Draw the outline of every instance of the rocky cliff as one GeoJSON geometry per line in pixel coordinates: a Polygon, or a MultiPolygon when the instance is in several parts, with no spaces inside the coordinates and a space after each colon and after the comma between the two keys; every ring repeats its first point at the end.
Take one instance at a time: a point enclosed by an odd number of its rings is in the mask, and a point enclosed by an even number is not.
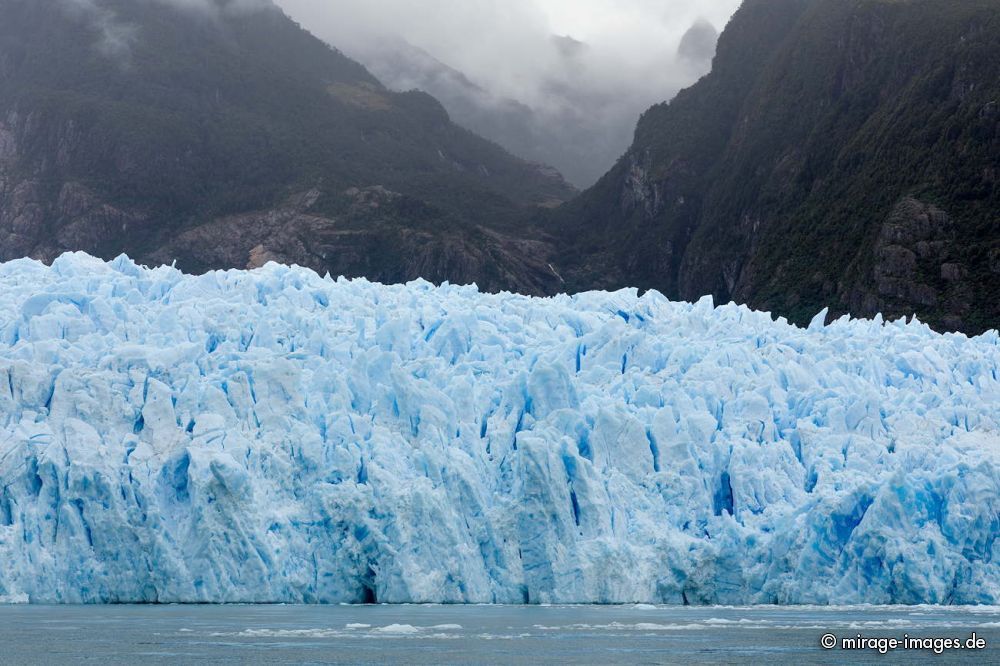
{"type": "Polygon", "coordinates": [[[307,34],[269,3],[208,2],[181,12],[174,2],[3,0],[0,28],[0,259],[31,256],[47,260],[73,248],[108,258],[124,251],[145,263],[171,263],[189,270],[257,266],[271,259],[333,273],[393,282],[420,277],[537,294],[630,286],[658,289],[671,298],[734,300],[805,323],[827,305],[833,314],[918,316],[938,329],[975,333],[1000,325],[1000,192],[1000,6],[993,0],[746,0],[720,39],[711,73],[669,102],[650,108],[638,122],[632,147],[598,184],[567,204],[575,192],[554,171],[514,158],[499,147],[453,124],[439,102],[422,92],[392,93],[361,66],[307,34]]]}
{"type": "Polygon", "coordinates": [[[269,257],[326,271],[392,281],[424,277],[440,281],[479,281],[485,289],[552,290],[559,280],[537,255],[535,236],[516,226],[526,208],[557,205],[575,193],[556,172],[524,161],[452,123],[441,105],[423,92],[392,93],[362,67],[306,33],[270,3],[173,3],[118,0],[72,3],[61,0],[3,0],[0,28],[0,259],[30,256],[49,261],[65,250],[84,250],[107,258],[124,251],[146,262],[173,262],[191,270],[252,266],[269,257]]]}
{"type": "Polygon", "coordinates": [[[640,121],[632,148],[602,181],[562,211],[559,222],[574,241],[564,246],[558,267],[572,287],[639,285],[689,300],[706,294],[747,303],[804,322],[828,304],[836,314],[903,316],[914,313],[937,328],[975,332],[1000,325],[1000,191],[997,186],[1000,140],[1000,5],[990,0],[747,0],[721,38],[712,73],[670,102],[650,109],[640,121]]]}

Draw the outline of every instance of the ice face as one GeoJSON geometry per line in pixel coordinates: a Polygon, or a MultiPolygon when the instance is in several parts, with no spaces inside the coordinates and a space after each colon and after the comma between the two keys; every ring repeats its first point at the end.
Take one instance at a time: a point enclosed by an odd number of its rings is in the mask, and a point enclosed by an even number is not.
{"type": "Polygon", "coordinates": [[[1000,603],[1000,379],[1000,341],[995,331],[975,339],[934,333],[919,323],[818,319],[805,331],[743,307],[672,303],[656,293],[595,293],[540,299],[418,282],[397,286],[321,278],[306,270],[269,265],[254,272],[218,272],[192,278],[170,268],[143,269],[123,257],[108,263],[73,253],[47,267],[26,259],[0,265],[0,598],[41,602],[331,602],[1000,603]]]}

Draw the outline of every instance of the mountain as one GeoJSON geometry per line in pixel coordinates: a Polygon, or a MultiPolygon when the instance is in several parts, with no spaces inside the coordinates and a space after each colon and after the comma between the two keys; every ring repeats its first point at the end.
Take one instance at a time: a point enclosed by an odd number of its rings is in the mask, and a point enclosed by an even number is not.
{"type": "Polygon", "coordinates": [[[674,298],[695,299],[704,294],[768,309],[803,324],[828,304],[835,314],[905,316],[914,313],[937,328],[975,332],[1000,325],[1000,106],[1000,3],[988,0],[746,0],[721,37],[711,73],[668,103],[657,105],[641,117],[631,149],[600,182],[562,210],[552,224],[566,241],[555,264],[571,288],[634,286],[657,289],[674,298]]]}
{"type": "Polygon", "coordinates": [[[395,282],[421,276],[432,280],[477,281],[486,289],[551,290],[558,279],[539,257],[537,241],[517,225],[526,208],[557,205],[575,193],[558,174],[514,157],[496,145],[453,124],[440,104],[426,93],[389,91],[363,67],[304,31],[267,0],[180,2],[173,0],[2,0],[0,31],[0,259],[29,255],[48,260],[72,248],[107,257],[126,251],[145,263],[176,262],[188,270],[255,266],[271,258],[320,270],[395,282]]]}
{"type": "MultiPolygon", "coordinates": [[[[540,92],[522,99],[501,96],[423,50],[399,38],[363,40],[353,46],[352,54],[391,88],[398,90],[420,89],[440,100],[455,122],[503,146],[516,155],[554,167],[577,187],[588,187],[596,182],[622,154],[630,142],[636,118],[654,100],[675,94],[676,89],[660,89],[644,80],[642,85],[622,85],[610,82],[596,71],[609,64],[587,44],[566,36],[552,36],[547,47],[538,54],[540,70],[547,70],[540,92]]],[[[681,80],[693,81],[708,71],[718,35],[712,24],[700,19],[684,34],[673,61],[661,63],[681,80]]],[[[629,81],[640,75],[630,74],[629,81]]]]}
{"type": "MultiPolygon", "coordinates": [[[[558,80],[551,81],[547,87],[544,107],[497,95],[421,49],[401,40],[379,41],[369,49],[359,53],[358,58],[387,85],[396,90],[422,89],[440,100],[455,122],[499,144],[515,154],[541,164],[551,164],[572,183],[579,187],[591,186],[618,159],[629,142],[635,118],[648,101],[625,100],[582,87],[577,88],[558,80]]],[[[560,60],[573,61],[576,52],[587,47],[567,37],[553,39],[552,50],[560,60]]]]}
{"type": "MultiPolygon", "coordinates": [[[[0,0],[0,259],[29,256],[50,260],[65,250],[84,250],[107,259],[124,251],[143,263],[172,263],[190,271],[259,266],[271,260],[392,283],[420,277],[537,294],[633,286],[692,301],[705,294],[766,309],[802,324],[827,305],[834,314],[903,316],[914,313],[938,329],[978,332],[1000,324],[1000,194],[996,186],[1000,155],[1000,6],[994,0],[746,0],[720,38],[711,74],[641,117],[630,149],[596,185],[560,208],[575,192],[555,171],[517,158],[451,121],[443,106],[425,92],[393,92],[362,66],[307,33],[265,0],[0,0]]],[[[702,24],[685,36],[678,57],[695,61],[713,51],[714,29],[702,24]]],[[[474,96],[476,84],[411,53],[408,61],[474,96]]],[[[555,44],[571,57],[587,46],[564,40],[555,44]]]]}

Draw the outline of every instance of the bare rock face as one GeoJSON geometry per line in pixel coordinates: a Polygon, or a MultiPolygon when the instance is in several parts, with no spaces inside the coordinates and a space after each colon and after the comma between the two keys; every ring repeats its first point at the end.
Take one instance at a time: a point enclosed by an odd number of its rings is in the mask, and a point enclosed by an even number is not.
{"type": "Polygon", "coordinates": [[[649,219],[654,217],[661,211],[661,186],[650,176],[651,161],[648,151],[641,158],[634,153],[627,156],[630,161],[622,188],[621,203],[622,208],[626,211],[641,210],[649,219]]]}
{"type": "Polygon", "coordinates": [[[962,264],[950,263],[946,263],[941,265],[941,278],[949,282],[958,282],[964,279],[968,276],[968,272],[962,264]]]}
{"type": "Polygon", "coordinates": [[[12,128],[2,120],[0,120],[0,163],[7,163],[13,161],[17,152],[16,138],[12,128]]]}
{"type": "Polygon", "coordinates": [[[40,192],[40,185],[35,181],[27,180],[19,183],[11,189],[8,199],[8,209],[9,213],[4,216],[8,221],[10,232],[21,235],[28,236],[33,235],[44,220],[43,201],[40,192]]]}
{"type": "Polygon", "coordinates": [[[97,254],[116,244],[130,229],[140,225],[146,220],[141,212],[123,210],[102,201],[86,187],[78,183],[68,182],[62,185],[54,202],[49,195],[49,186],[38,180],[30,179],[4,184],[0,178],[0,256],[5,260],[27,255],[43,261],[50,261],[62,253],[71,250],[81,250],[97,254]]]}
{"type": "Polygon", "coordinates": [[[911,315],[916,306],[940,311],[943,322],[950,327],[961,328],[964,316],[970,308],[967,280],[970,274],[965,266],[955,259],[955,230],[953,221],[947,213],[935,205],[908,196],[899,201],[883,224],[871,252],[871,279],[861,281],[849,298],[852,312],[875,314],[880,312],[890,317],[911,315]]]}
{"type": "Polygon", "coordinates": [[[36,239],[45,217],[44,198],[37,181],[19,178],[15,171],[20,152],[19,130],[23,123],[16,112],[12,111],[0,117],[0,259],[4,260],[32,254],[36,244],[36,239]]]}
{"type": "Polygon", "coordinates": [[[556,171],[524,161],[452,122],[442,106],[425,92],[392,92],[359,64],[303,30],[270,2],[255,2],[238,12],[221,11],[209,21],[170,2],[100,1],[102,17],[131,31],[127,53],[115,58],[100,48],[101,26],[53,0],[5,0],[0,21],[0,260],[29,256],[48,262],[67,250],[82,250],[109,260],[122,252],[145,264],[173,263],[188,271],[253,267],[272,261],[300,264],[320,271],[390,281],[420,277],[436,281],[475,282],[487,288],[548,293],[558,281],[547,261],[548,245],[528,220],[576,194],[556,171]]]}
{"type": "Polygon", "coordinates": [[[10,115],[6,118],[0,117],[0,234],[4,233],[3,226],[3,210],[9,196],[9,192],[13,176],[10,171],[17,157],[17,146],[16,137],[10,122],[10,115]]]}
{"type": "Polygon", "coordinates": [[[992,273],[996,274],[1000,274],[1000,247],[991,249],[989,255],[989,266],[992,273]]]}
{"type": "Polygon", "coordinates": [[[101,201],[89,189],[78,183],[70,182],[63,185],[57,201],[58,217],[66,221],[55,235],[58,246],[69,248],[82,248],[92,252],[112,244],[116,236],[128,234],[131,227],[140,225],[146,220],[141,213],[126,211],[101,201]]]}
{"type": "Polygon", "coordinates": [[[525,293],[554,293],[560,280],[550,265],[552,246],[544,241],[510,236],[485,227],[438,228],[435,224],[422,227],[399,223],[398,210],[414,203],[403,195],[378,185],[361,188],[351,187],[340,195],[340,213],[325,213],[316,205],[324,194],[315,189],[291,195],[282,205],[271,209],[219,218],[186,231],[148,256],[150,263],[171,263],[180,258],[179,267],[196,271],[219,265],[239,266],[254,270],[270,262],[298,265],[335,276],[362,277],[388,283],[424,278],[434,282],[475,283],[486,292],[512,289],[525,293]]]}
{"type": "Polygon", "coordinates": [[[976,334],[1000,326],[1000,188],[996,187],[1000,152],[1000,42],[996,37],[1000,6],[995,0],[922,0],[918,2],[844,2],[840,0],[746,0],[720,38],[711,73],[667,103],[652,106],[640,119],[632,147],[608,175],[565,207],[559,218],[565,244],[556,267],[574,289],[637,287],[692,301],[710,293],[719,303],[734,300],[805,325],[822,309],[858,317],[914,315],[934,328],[976,334]]]}
{"type": "Polygon", "coordinates": [[[878,295],[890,303],[892,299],[908,300],[927,306],[936,305],[938,298],[937,290],[922,279],[921,264],[936,264],[940,266],[947,253],[951,222],[947,214],[935,207],[907,197],[899,203],[883,226],[874,250],[875,257],[874,278],[878,295]]]}
{"type": "MultiPolygon", "coordinates": [[[[285,258],[280,252],[276,252],[277,238],[295,238],[294,230],[308,224],[306,211],[314,204],[319,195],[317,190],[295,194],[281,205],[274,208],[218,218],[185,231],[152,253],[149,258],[150,262],[168,264],[181,258],[181,267],[193,270],[203,270],[219,265],[252,268],[260,267],[270,261],[281,261],[285,258]]],[[[286,262],[313,267],[316,263],[307,261],[304,252],[296,252],[297,260],[286,262]]]]}

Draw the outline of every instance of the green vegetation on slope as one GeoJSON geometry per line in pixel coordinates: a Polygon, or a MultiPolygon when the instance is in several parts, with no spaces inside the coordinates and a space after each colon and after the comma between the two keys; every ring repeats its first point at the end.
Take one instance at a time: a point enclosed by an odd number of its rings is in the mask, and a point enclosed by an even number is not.
{"type": "MultiPolygon", "coordinates": [[[[275,8],[248,11],[220,10],[214,13],[130,0],[99,0],[99,17],[88,11],[70,11],[60,0],[5,0],[0,25],[0,131],[13,135],[18,155],[5,168],[7,188],[0,187],[0,254],[14,256],[22,247],[42,258],[73,245],[106,256],[125,250],[142,257],[170,243],[181,232],[222,217],[279,206],[295,193],[318,187],[328,201],[350,188],[382,187],[425,203],[451,232],[458,222],[506,229],[522,216],[521,208],[568,199],[574,191],[563,182],[452,123],[437,101],[421,92],[390,93],[362,67],[308,34],[275,8]],[[129,220],[122,231],[79,234],[80,214],[63,200],[67,182],[84,189],[89,209],[107,205],[129,220]],[[30,229],[12,221],[25,218],[26,197],[41,210],[30,229]],[[126,38],[112,50],[101,42],[109,25],[126,38]]],[[[408,219],[383,217],[380,222],[408,226],[408,219]]]]}
{"type": "Polygon", "coordinates": [[[709,293],[722,300],[735,299],[805,322],[826,305],[857,315],[917,315],[938,327],[977,331],[1000,325],[1000,203],[996,178],[1000,159],[1000,5],[990,0],[747,0],[723,35],[712,73],[670,103],[652,108],[640,121],[632,149],[603,181],[564,209],[561,223],[579,229],[581,241],[564,251],[564,270],[575,287],[600,279],[605,287],[635,284],[690,299],[709,293]],[[607,242],[612,234],[626,235],[618,247],[607,242]]]}

